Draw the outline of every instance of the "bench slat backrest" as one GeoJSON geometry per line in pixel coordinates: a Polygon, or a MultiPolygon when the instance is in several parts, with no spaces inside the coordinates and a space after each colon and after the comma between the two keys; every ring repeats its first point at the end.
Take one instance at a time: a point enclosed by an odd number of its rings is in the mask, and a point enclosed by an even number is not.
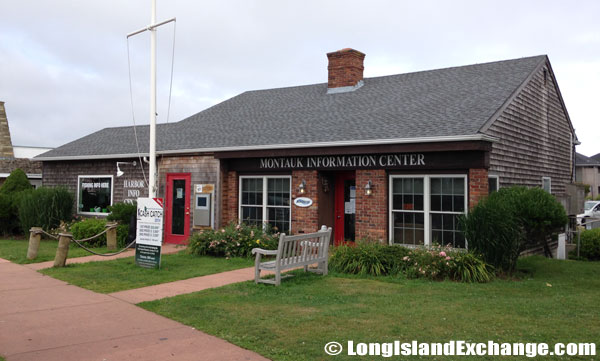
{"type": "Polygon", "coordinates": [[[319,231],[315,233],[290,236],[283,234],[280,235],[276,263],[283,267],[313,261],[317,262],[327,256],[331,231],[331,227],[327,230],[323,231],[319,231]]]}

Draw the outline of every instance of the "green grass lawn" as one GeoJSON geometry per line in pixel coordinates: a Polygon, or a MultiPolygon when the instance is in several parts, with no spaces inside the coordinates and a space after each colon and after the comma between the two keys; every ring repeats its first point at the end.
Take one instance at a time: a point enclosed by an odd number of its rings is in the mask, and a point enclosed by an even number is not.
{"type": "Polygon", "coordinates": [[[180,280],[252,266],[254,263],[252,259],[238,258],[229,259],[210,257],[201,257],[188,254],[184,250],[176,254],[161,255],[161,269],[147,269],[136,266],[133,257],[101,262],[93,262],[81,264],[72,264],[62,268],[52,268],[39,271],[45,274],[78,286],[102,293],[108,293],[180,280]]]}
{"type": "MultiPolygon", "coordinates": [[[[36,263],[54,260],[58,244],[58,240],[41,240],[38,251],[38,255],[36,259],[32,260],[27,260],[28,240],[11,239],[9,240],[0,240],[0,258],[2,258],[18,264],[36,263]]],[[[73,258],[86,256],[90,256],[91,254],[72,243],[69,252],[68,257],[73,258]]],[[[91,248],[95,251],[101,253],[108,253],[113,251],[107,250],[105,246],[100,248],[91,248]]]]}
{"type": "MultiPolygon", "coordinates": [[[[522,259],[518,266],[525,271],[520,281],[497,280],[486,284],[471,284],[385,278],[378,279],[332,275],[325,277],[295,271],[295,277],[283,281],[280,287],[246,282],[156,301],[141,303],[141,307],[194,327],[275,360],[330,360],[379,359],[382,357],[368,357],[348,356],[345,352],[335,357],[326,355],[322,349],[327,342],[337,341],[345,346],[347,341],[362,342],[388,342],[393,341],[446,342],[450,340],[513,342],[543,342],[551,344],[561,342],[600,342],[600,263],[549,260],[538,257],[522,259]]],[[[592,360],[599,356],[585,357],[549,357],[558,360],[570,359],[592,360]]],[[[503,359],[507,357],[467,357],[460,360],[503,359]]],[[[423,357],[423,359],[450,360],[458,357],[423,357]]],[[[401,359],[419,359],[404,356],[401,359]]],[[[515,360],[524,358],[508,357],[515,360]]]]}

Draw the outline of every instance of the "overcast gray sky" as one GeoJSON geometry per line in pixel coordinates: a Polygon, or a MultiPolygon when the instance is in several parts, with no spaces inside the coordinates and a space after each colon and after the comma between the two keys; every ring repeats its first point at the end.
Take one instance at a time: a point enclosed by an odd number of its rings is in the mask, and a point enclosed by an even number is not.
{"type": "MultiPolygon", "coordinates": [[[[178,121],[239,93],[249,90],[327,82],[327,52],[350,46],[365,53],[365,77],[394,74],[545,54],[549,57],[570,116],[582,145],[577,150],[589,156],[600,152],[600,117],[597,109],[600,93],[600,1],[388,1],[264,0],[214,1],[158,0],[158,20],[177,17],[173,91],[170,121],[178,121]]],[[[5,101],[14,145],[58,146],[103,128],[132,125],[128,75],[126,34],[147,25],[150,18],[150,0],[92,1],[0,0],[0,99],[5,101]]],[[[149,64],[149,35],[145,33],[130,39],[135,116],[138,124],[148,124],[149,64]]],[[[174,25],[160,27],[158,39],[158,122],[166,122],[174,25]]]]}

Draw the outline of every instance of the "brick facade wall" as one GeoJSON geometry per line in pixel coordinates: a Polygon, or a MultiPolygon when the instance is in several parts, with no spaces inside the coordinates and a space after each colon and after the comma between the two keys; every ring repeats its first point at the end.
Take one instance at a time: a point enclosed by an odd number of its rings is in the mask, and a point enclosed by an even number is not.
{"type": "Polygon", "coordinates": [[[299,197],[307,197],[313,199],[313,204],[309,207],[304,208],[291,205],[291,216],[292,220],[291,229],[293,234],[304,233],[309,233],[317,231],[320,226],[318,223],[318,208],[319,204],[318,199],[318,183],[319,185],[318,172],[315,170],[292,171],[292,199],[299,197]],[[298,188],[303,180],[306,182],[306,192],[303,194],[299,194],[298,188]]]}
{"type": "Polygon", "coordinates": [[[222,171],[222,217],[222,225],[225,225],[231,222],[239,222],[239,217],[238,213],[239,205],[239,179],[237,171],[222,171]]]}
{"type": "Polygon", "coordinates": [[[375,170],[356,170],[356,218],[355,225],[356,239],[370,239],[383,241],[387,241],[388,237],[388,179],[385,170],[381,169],[375,170]],[[370,179],[372,186],[372,194],[367,197],[364,187],[370,179]]]}
{"type": "Polygon", "coordinates": [[[469,209],[472,209],[481,199],[489,194],[488,171],[487,169],[469,169],[469,189],[468,187],[469,195],[469,209]]]}

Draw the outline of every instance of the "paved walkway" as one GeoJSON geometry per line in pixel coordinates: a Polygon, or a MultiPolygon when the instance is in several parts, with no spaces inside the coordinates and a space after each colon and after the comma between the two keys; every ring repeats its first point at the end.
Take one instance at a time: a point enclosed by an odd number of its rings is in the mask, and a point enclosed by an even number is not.
{"type": "Polygon", "coordinates": [[[210,288],[219,287],[229,284],[247,281],[254,279],[254,267],[249,267],[225,272],[178,281],[129,290],[121,291],[109,294],[111,296],[129,303],[135,304],[146,301],[150,301],[199,291],[210,288]]]}
{"type": "MultiPolygon", "coordinates": [[[[186,360],[267,360],[262,356],[140,308],[114,297],[95,293],[43,275],[29,268],[0,259],[0,354],[10,361],[42,360],[47,361],[81,361],[142,360],[147,361],[186,360]]],[[[239,276],[245,275],[242,270],[238,270],[239,276]]]]}
{"type": "MultiPolygon", "coordinates": [[[[97,261],[105,261],[117,259],[122,258],[131,257],[135,255],[135,249],[131,249],[114,256],[103,256],[93,255],[81,257],[71,258],[67,258],[66,264],[71,264],[92,262],[97,261]]],[[[184,249],[186,246],[164,243],[160,253],[165,254],[169,254],[176,253],[184,249]]],[[[33,270],[39,270],[47,268],[53,267],[54,261],[49,261],[45,262],[27,264],[24,266],[33,270]]]]}

